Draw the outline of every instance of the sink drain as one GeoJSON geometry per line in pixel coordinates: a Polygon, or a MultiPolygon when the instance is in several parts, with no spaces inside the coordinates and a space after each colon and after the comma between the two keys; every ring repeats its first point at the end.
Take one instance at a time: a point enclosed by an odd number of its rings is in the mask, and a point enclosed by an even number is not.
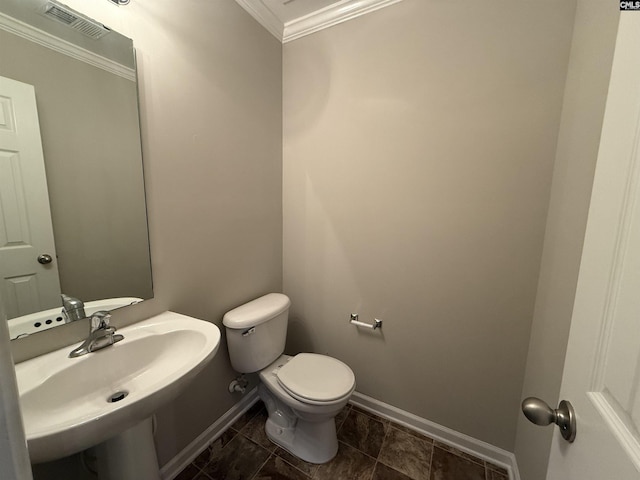
{"type": "Polygon", "coordinates": [[[123,399],[127,396],[129,392],[125,391],[120,391],[111,395],[107,400],[110,403],[114,403],[119,401],[123,399]]]}

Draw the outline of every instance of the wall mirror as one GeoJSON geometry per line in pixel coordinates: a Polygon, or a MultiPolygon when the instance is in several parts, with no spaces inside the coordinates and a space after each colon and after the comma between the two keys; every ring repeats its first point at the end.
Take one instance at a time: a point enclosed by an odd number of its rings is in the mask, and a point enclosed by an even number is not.
{"type": "Polygon", "coordinates": [[[115,308],[153,297],[141,148],[134,50],[131,40],[56,1],[42,0],[1,0],[0,5],[0,264],[1,282],[0,295],[8,320],[12,339],[63,324],[61,293],[84,301],[87,315],[96,310],[115,308]]]}

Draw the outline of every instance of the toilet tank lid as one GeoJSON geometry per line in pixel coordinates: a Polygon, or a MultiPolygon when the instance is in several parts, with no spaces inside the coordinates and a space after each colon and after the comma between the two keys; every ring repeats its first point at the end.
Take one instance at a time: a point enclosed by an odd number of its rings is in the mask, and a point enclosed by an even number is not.
{"type": "Polygon", "coordinates": [[[242,329],[251,327],[267,321],[282,313],[290,307],[290,300],[286,295],[278,293],[271,293],[244,304],[226,313],[223,318],[223,325],[228,328],[235,329],[242,329]]]}

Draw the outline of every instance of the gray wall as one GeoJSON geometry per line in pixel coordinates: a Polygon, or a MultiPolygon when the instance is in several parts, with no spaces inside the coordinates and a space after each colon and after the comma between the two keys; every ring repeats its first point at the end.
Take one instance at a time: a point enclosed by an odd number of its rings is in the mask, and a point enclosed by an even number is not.
{"type": "MultiPolygon", "coordinates": [[[[139,320],[168,309],[217,323],[222,329],[221,316],[229,309],[265,293],[282,289],[282,231],[281,168],[282,145],[281,44],[232,1],[133,1],[126,7],[118,7],[102,0],[68,0],[64,3],[101,21],[133,39],[140,66],[141,110],[155,299],[113,314],[116,325],[139,320]]],[[[215,358],[180,398],[159,412],[157,439],[159,461],[165,464],[240,399],[227,393],[227,385],[237,374],[231,370],[224,342],[215,358]]],[[[71,324],[12,344],[17,360],[52,347],[67,344],[85,335],[86,325],[71,324]]]]}
{"type": "Polygon", "coordinates": [[[33,85],[35,89],[49,193],[57,256],[62,292],[86,301],[112,297],[129,296],[148,298],[152,296],[150,265],[141,156],[136,83],[4,31],[0,29],[0,75],[33,85]]]}
{"type": "MultiPolygon", "coordinates": [[[[619,17],[618,9],[598,0],[578,0],[553,180],[540,274],[522,397],[537,396],[557,406],[576,287],[595,166],[598,150],[619,17]]],[[[554,429],[537,427],[519,415],[515,451],[523,480],[541,480],[545,479],[552,436],[557,433],[554,429]]]]}
{"type": "Polygon", "coordinates": [[[284,289],[293,301],[288,350],[326,352],[345,361],[356,371],[357,391],[512,452],[539,268],[575,6],[574,2],[547,2],[408,0],[284,45],[284,289]],[[360,331],[347,323],[350,312],[358,312],[363,320],[384,319],[383,332],[360,331]]]}

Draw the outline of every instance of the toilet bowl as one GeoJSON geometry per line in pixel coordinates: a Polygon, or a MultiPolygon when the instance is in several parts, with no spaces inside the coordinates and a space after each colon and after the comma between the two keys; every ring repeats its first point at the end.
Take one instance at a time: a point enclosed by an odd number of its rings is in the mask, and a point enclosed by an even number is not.
{"type": "Polygon", "coordinates": [[[346,405],[355,388],[355,377],[351,369],[339,360],[325,355],[306,353],[290,356],[283,354],[290,300],[283,294],[268,294],[228,312],[222,320],[226,330],[230,358],[234,369],[242,373],[259,372],[258,394],[265,404],[268,414],[265,430],[269,439],[302,460],[312,463],[326,463],[336,455],[338,446],[335,424],[335,417],[346,405]]]}

